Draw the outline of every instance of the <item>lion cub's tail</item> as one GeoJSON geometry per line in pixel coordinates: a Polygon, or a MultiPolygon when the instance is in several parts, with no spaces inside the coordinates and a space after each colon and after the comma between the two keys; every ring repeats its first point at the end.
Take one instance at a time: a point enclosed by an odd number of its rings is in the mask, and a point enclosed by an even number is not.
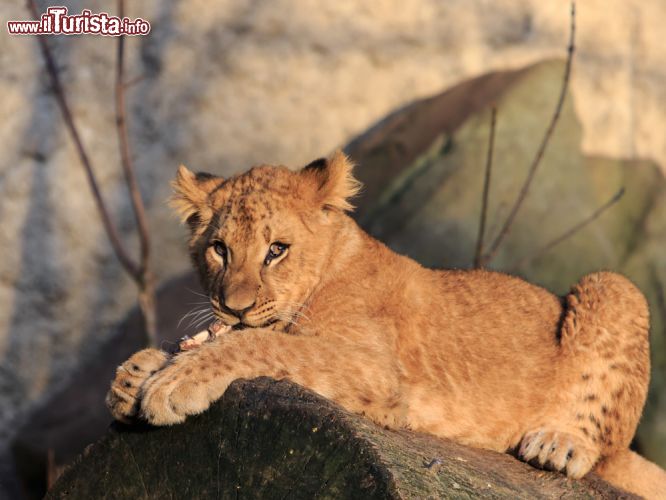
{"type": "Polygon", "coordinates": [[[641,496],[649,500],[666,499],[666,471],[655,464],[642,457],[636,453],[627,449],[605,459],[595,467],[595,471],[598,475],[613,485],[627,491],[641,496]]]}

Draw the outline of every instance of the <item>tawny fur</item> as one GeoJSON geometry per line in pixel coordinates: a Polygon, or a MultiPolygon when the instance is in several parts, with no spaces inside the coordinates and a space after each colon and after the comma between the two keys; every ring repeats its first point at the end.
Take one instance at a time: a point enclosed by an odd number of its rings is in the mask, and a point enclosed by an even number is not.
{"type": "Polygon", "coordinates": [[[208,408],[235,379],[262,376],[289,378],[380,424],[430,433],[473,446],[500,451],[514,450],[519,457],[539,466],[560,470],[577,479],[594,468],[616,485],[650,497],[666,490],[666,472],[627,451],[645,403],[649,376],[648,311],[644,297],[628,279],[608,271],[585,276],[563,301],[546,290],[509,275],[481,270],[469,271],[432,270],[394,252],[365,233],[344,212],[352,207],[348,199],[358,191],[351,164],[342,153],[294,172],[284,167],[261,166],[228,180],[179,169],[173,204],[191,229],[190,252],[217,317],[236,330],[198,348],[169,359],[158,350],[141,350],[120,367],[106,401],[115,417],[127,421],[139,416],[156,425],[171,425],[208,408]],[[266,259],[273,242],[289,245],[281,256],[266,259]],[[656,485],[657,490],[643,487],[646,482],[656,485]]]}

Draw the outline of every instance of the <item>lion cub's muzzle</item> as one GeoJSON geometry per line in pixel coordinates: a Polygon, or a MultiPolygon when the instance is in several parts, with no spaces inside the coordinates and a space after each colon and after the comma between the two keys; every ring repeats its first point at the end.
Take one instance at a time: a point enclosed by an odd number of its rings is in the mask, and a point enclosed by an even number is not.
{"type": "Polygon", "coordinates": [[[255,303],[241,310],[231,309],[225,304],[221,304],[216,300],[211,300],[215,314],[220,319],[226,324],[235,328],[251,327],[255,328],[268,326],[277,320],[275,306],[275,301],[269,300],[263,301],[258,304],[255,303]]]}

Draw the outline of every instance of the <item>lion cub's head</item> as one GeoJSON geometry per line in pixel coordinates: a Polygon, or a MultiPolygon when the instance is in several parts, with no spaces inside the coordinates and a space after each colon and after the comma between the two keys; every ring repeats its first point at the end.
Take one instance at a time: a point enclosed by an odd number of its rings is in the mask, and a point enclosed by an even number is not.
{"type": "Polygon", "coordinates": [[[332,247],[345,218],[342,213],[353,208],[347,200],[359,192],[360,185],[352,175],[352,165],[342,153],[338,152],[328,159],[318,160],[294,173],[285,167],[263,166],[255,167],[243,174],[227,180],[207,174],[194,174],[182,165],[173,184],[175,194],[171,202],[191,230],[190,249],[191,255],[217,316],[228,325],[258,327],[294,323],[300,316],[302,306],[317,283],[326,264],[336,257],[336,249],[332,247]]]}

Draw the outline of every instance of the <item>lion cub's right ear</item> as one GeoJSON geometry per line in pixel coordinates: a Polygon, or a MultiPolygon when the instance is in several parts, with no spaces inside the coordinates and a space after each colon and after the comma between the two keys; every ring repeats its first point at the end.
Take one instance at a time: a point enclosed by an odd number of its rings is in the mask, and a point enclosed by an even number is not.
{"type": "Polygon", "coordinates": [[[183,165],[179,166],[175,180],[171,183],[174,193],[169,203],[175,210],[183,222],[187,222],[191,227],[208,223],[212,217],[214,212],[213,208],[210,202],[210,194],[220,186],[224,182],[223,178],[214,176],[206,173],[199,173],[195,174],[183,165]]]}

